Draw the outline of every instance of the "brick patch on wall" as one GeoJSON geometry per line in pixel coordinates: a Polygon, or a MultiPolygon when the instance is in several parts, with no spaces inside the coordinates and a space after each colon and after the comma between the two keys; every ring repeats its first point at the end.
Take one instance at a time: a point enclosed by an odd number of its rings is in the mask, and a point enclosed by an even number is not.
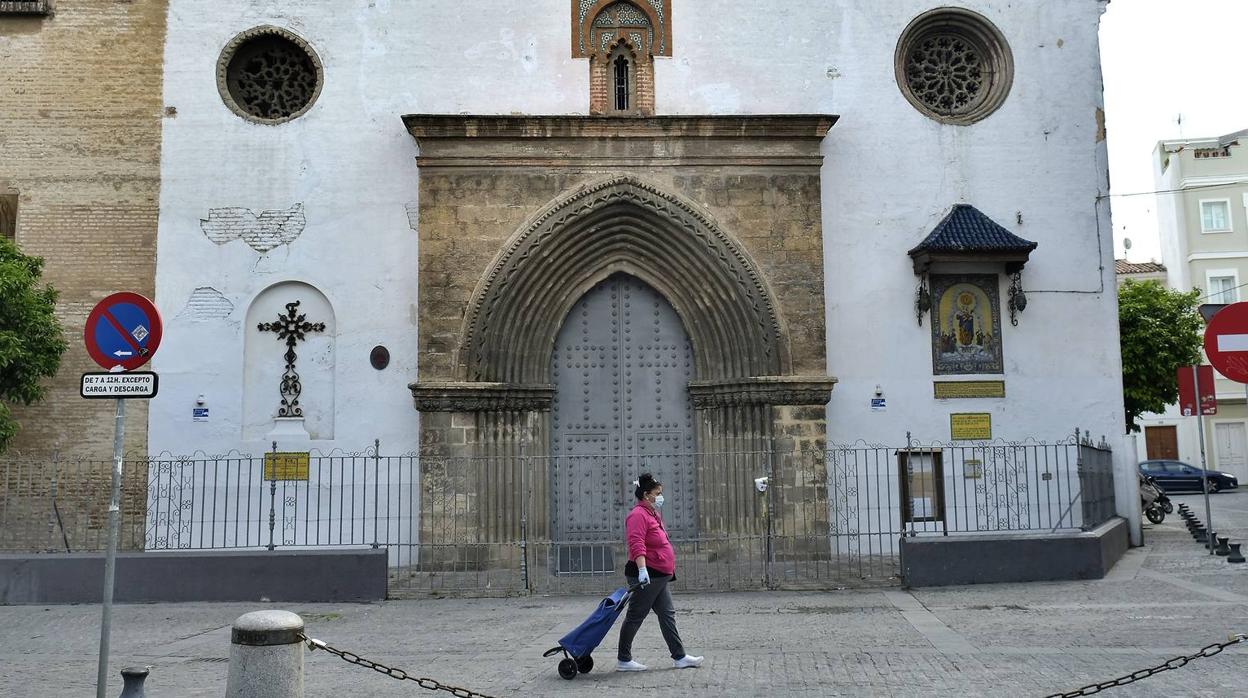
{"type": "Polygon", "coordinates": [[[302,203],[296,203],[287,210],[262,210],[258,214],[246,208],[232,207],[210,209],[208,219],[201,219],[200,226],[206,237],[218,246],[240,239],[256,251],[263,253],[282,245],[288,245],[301,235],[306,224],[302,203]]]}

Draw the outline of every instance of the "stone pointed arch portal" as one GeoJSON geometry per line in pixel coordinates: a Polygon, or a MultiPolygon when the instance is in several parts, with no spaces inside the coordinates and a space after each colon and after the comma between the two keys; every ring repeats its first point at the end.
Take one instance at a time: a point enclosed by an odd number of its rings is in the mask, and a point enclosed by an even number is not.
{"type": "Polygon", "coordinates": [[[509,242],[474,295],[464,329],[463,368],[467,381],[549,385],[549,359],[554,339],[572,305],[592,286],[616,272],[627,272],[659,290],[676,309],[692,339],[698,377],[712,381],[783,375],[791,364],[782,326],[772,295],[753,261],[741,246],[691,203],[631,176],[618,176],[586,185],[554,202],[509,242]]]}
{"type": "MultiPolygon", "coordinates": [[[[550,455],[553,350],[569,312],[590,289],[618,273],[634,277],[666,299],[688,335],[696,379],[679,386],[692,404],[696,452],[681,455],[696,471],[697,535],[753,531],[758,521],[741,515],[759,506],[754,492],[721,467],[734,456],[824,445],[825,409],[833,383],[826,370],[820,142],[836,118],[821,116],[646,117],[412,116],[403,119],[420,148],[419,206],[412,222],[419,235],[419,381],[411,385],[421,429],[421,544],[481,543],[482,560],[447,559],[447,565],[510,565],[514,560],[484,559],[510,548],[495,543],[548,538],[553,511],[549,485],[558,462],[550,455]]],[[[806,470],[793,459],[772,472],[789,484],[768,494],[774,508],[808,499],[827,477],[820,458],[806,470]]],[[[826,520],[812,518],[812,531],[826,531],[826,520]]]]}

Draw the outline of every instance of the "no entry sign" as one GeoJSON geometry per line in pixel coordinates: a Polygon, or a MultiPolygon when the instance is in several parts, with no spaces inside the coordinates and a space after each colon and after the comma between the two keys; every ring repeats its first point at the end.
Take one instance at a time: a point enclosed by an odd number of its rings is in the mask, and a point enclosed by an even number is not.
{"type": "Polygon", "coordinates": [[[1204,348],[1210,364],[1228,379],[1241,383],[1248,383],[1248,301],[1229,305],[1218,311],[1208,323],[1204,338],[1204,348]]]}
{"type": "Polygon", "coordinates": [[[125,370],[137,369],[150,359],[159,345],[162,333],[162,323],[158,312],[152,302],[139,294],[127,292],[111,294],[96,305],[89,315],[84,330],[84,343],[91,358],[102,367],[109,370],[119,367],[125,370]]]}

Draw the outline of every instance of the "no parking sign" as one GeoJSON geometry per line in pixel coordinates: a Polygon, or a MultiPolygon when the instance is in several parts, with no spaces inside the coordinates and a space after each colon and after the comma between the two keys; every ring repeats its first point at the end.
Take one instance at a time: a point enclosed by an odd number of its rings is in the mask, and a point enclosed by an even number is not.
{"type": "Polygon", "coordinates": [[[139,294],[128,292],[113,293],[99,302],[89,314],[84,330],[84,343],[91,358],[104,369],[112,370],[118,367],[127,371],[139,368],[150,360],[160,343],[162,334],[162,325],[160,315],[152,302],[139,294]]]}

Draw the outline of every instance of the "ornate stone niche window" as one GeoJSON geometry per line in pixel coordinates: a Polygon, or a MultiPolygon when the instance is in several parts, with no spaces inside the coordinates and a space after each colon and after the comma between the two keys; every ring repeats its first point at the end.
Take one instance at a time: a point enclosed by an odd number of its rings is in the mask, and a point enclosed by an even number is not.
{"type": "Polygon", "coordinates": [[[959,125],[968,125],[984,119],[1000,107],[1008,95],[1013,79],[1012,53],[1002,33],[987,19],[973,12],[957,8],[939,8],[923,14],[913,20],[903,33],[898,43],[895,56],[896,79],[903,94],[919,111],[940,122],[959,125]]]}
{"type": "Polygon", "coordinates": [[[319,58],[306,41],[287,30],[271,26],[260,26],[239,34],[225,47],[218,62],[217,77],[218,88],[224,102],[233,112],[246,119],[267,124],[280,124],[298,117],[307,111],[319,96],[323,81],[323,68],[319,58]]]}
{"type": "Polygon", "coordinates": [[[613,115],[654,115],[653,57],[671,55],[670,26],[670,0],[572,0],[573,33],[573,57],[590,58],[590,113],[613,115]]]}

